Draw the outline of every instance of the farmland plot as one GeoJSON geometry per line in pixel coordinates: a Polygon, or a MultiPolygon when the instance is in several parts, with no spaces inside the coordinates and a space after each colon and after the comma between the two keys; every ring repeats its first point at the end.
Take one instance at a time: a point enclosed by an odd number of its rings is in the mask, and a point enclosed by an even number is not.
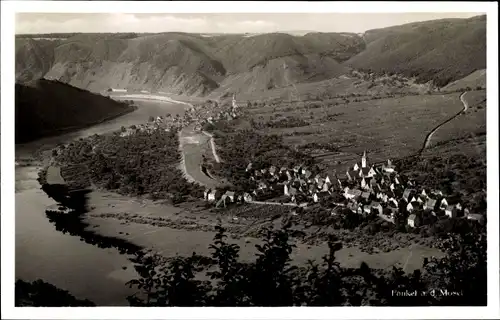
{"type": "Polygon", "coordinates": [[[409,96],[338,104],[330,103],[324,103],[313,108],[307,103],[294,103],[295,108],[287,108],[282,105],[250,110],[249,114],[256,122],[275,121],[282,119],[300,119],[308,125],[288,128],[259,128],[261,132],[269,134],[278,134],[284,136],[285,143],[299,147],[306,147],[313,143],[321,145],[330,145],[329,152],[318,150],[310,150],[311,154],[316,155],[331,167],[344,170],[346,161],[350,163],[355,159],[365,150],[369,153],[370,163],[398,158],[415,153],[421,148],[426,135],[437,125],[455,114],[462,109],[462,104],[459,99],[460,93],[441,95],[427,95],[409,96]]]}
{"type": "Polygon", "coordinates": [[[468,103],[469,109],[451,121],[442,126],[432,137],[431,145],[438,145],[446,141],[471,137],[486,134],[486,91],[484,90],[468,92],[467,93],[464,98],[468,103]]]}

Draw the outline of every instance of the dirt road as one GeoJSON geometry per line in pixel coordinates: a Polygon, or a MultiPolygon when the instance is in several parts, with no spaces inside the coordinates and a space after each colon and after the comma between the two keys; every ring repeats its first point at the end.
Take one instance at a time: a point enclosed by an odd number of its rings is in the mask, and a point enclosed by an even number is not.
{"type": "Polygon", "coordinates": [[[440,128],[447,123],[451,121],[464,112],[466,112],[469,106],[468,107],[468,103],[464,98],[464,97],[467,92],[465,92],[461,94],[460,99],[463,105],[463,109],[456,114],[452,116],[452,117],[441,123],[432,130],[427,136],[424,142],[423,148],[421,149],[420,153],[422,153],[425,149],[429,147],[433,134],[440,128]]]}

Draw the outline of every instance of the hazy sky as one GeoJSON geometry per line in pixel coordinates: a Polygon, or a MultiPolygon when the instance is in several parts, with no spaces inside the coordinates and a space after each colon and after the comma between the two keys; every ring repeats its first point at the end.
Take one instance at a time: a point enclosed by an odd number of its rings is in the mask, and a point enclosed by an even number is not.
{"type": "Polygon", "coordinates": [[[292,31],[351,32],[361,33],[367,30],[412,22],[445,18],[466,18],[482,14],[483,13],[448,13],[441,12],[437,13],[267,13],[263,13],[177,14],[152,14],[112,13],[20,13],[16,14],[16,33],[60,33],[83,32],[164,32],[175,31],[199,33],[252,33],[286,31],[292,31]]]}

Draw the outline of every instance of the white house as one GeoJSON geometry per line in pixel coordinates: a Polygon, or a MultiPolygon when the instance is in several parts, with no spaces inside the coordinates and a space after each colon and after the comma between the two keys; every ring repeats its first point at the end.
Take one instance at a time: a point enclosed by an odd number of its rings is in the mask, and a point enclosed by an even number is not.
{"type": "Polygon", "coordinates": [[[318,202],[319,200],[318,195],[319,194],[315,193],[313,195],[313,200],[314,202],[318,202]]]}
{"type": "Polygon", "coordinates": [[[429,198],[425,203],[423,208],[425,209],[423,210],[434,210],[436,205],[436,200],[429,198]]]}
{"type": "Polygon", "coordinates": [[[320,191],[325,192],[329,192],[330,184],[326,182],[325,182],[322,187],[322,190],[320,191]]]}
{"type": "Polygon", "coordinates": [[[371,207],[373,210],[377,211],[377,214],[381,214],[383,213],[383,209],[382,205],[378,202],[372,202],[371,207]]]}
{"type": "Polygon", "coordinates": [[[415,214],[411,214],[408,218],[407,223],[409,226],[414,228],[416,225],[416,216],[415,214]]]}
{"type": "Polygon", "coordinates": [[[324,183],[328,183],[331,184],[331,181],[329,175],[326,176],[324,181],[326,182],[324,183]]]}
{"type": "Polygon", "coordinates": [[[363,213],[366,214],[370,214],[371,212],[371,208],[372,208],[370,204],[366,205],[364,205],[363,208],[363,213]]]}
{"type": "Polygon", "coordinates": [[[207,200],[210,201],[214,201],[218,199],[216,199],[217,193],[218,192],[214,189],[213,190],[212,189],[208,195],[208,196],[207,200]]]}
{"type": "Polygon", "coordinates": [[[365,178],[363,177],[361,181],[361,188],[366,188],[367,184],[365,178]]]}
{"type": "Polygon", "coordinates": [[[414,208],[411,202],[407,204],[406,210],[411,213],[414,209],[414,208]]]}
{"type": "Polygon", "coordinates": [[[467,217],[467,219],[472,220],[479,221],[477,222],[483,223],[484,221],[484,219],[483,215],[479,214],[468,214],[467,217]]]}
{"type": "Polygon", "coordinates": [[[373,177],[377,174],[373,167],[373,165],[368,172],[367,175],[367,177],[373,177]]]}
{"type": "Polygon", "coordinates": [[[253,197],[248,193],[244,193],[243,198],[245,202],[249,202],[253,200],[253,197]]]}
{"type": "Polygon", "coordinates": [[[447,202],[446,198],[443,198],[440,203],[440,209],[445,209],[448,205],[448,200],[447,202]]]}
{"type": "Polygon", "coordinates": [[[208,200],[208,195],[210,194],[211,190],[209,189],[205,189],[204,192],[204,199],[207,200],[208,200]]]}

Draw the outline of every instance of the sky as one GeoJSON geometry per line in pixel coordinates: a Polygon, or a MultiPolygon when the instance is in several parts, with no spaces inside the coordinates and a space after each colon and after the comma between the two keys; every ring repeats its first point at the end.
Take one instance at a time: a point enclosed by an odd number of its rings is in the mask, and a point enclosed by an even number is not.
{"type": "Polygon", "coordinates": [[[142,13],[138,14],[128,13],[17,13],[15,22],[16,34],[62,33],[85,32],[128,32],[147,33],[170,32],[207,33],[260,33],[286,31],[348,32],[362,33],[368,30],[419,21],[449,18],[469,18],[483,13],[449,13],[445,12],[429,13],[413,13],[226,13],[166,14],[156,13],[152,14],[142,13]]]}

